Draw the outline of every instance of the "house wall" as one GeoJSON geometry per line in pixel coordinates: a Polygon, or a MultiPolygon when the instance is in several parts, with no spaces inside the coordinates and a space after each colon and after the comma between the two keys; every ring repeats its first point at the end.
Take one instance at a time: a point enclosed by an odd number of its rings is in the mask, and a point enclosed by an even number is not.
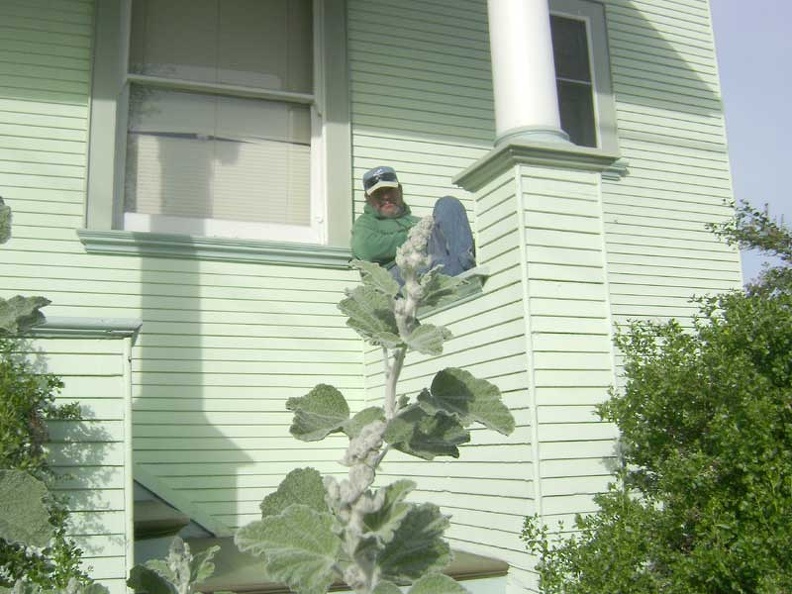
{"type": "Polygon", "coordinates": [[[0,193],[14,212],[13,239],[4,247],[0,264],[2,295],[44,294],[53,300],[47,315],[103,318],[138,317],[144,325],[132,352],[132,392],[134,415],[134,459],[145,475],[176,490],[198,520],[222,532],[259,517],[258,503],[292,467],[310,465],[329,471],[339,469],[333,439],[323,448],[295,441],[288,435],[290,416],[285,409],[286,398],[305,395],[319,381],[334,383],[357,408],[363,397],[362,356],[359,340],[335,308],[344,288],[357,282],[356,274],[344,270],[225,261],[88,254],[76,234],[84,225],[94,2],[83,0],[10,0],[0,3],[0,193]]]}
{"type": "MultiPolygon", "coordinates": [[[[620,153],[630,165],[627,176],[585,183],[590,190],[577,211],[567,197],[576,174],[535,170],[514,174],[533,184],[545,179],[531,206],[519,207],[513,177],[495,178],[477,196],[454,187],[450,180],[492,148],[494,125],[485,0],[347,0],[355,213],[362,211],[361,173],[376,164],[391,163],[398,171],[415,214],[427,214],[436,198],[452,192],[469,208],[477,236],[480,261],[490,268],[482,297],[431,316],[433,323],[447,324],[455,334],[443,359],[416,358],[405,372],[405,390],[418,390],[441,365],[460,365],[498,384],[516,415],[519,427],[509,439],[478,430],[458,461],[430,463],[397,458],[386,465],[387,476],[415,475],[425,495],[444,505],[455,516],[451,536],[457,546],[504,558],[521,572],[531,565],[517,537],[524,516],[536,512],[537,492],[560,503],[550,514],[561,518],[590,508],[590,493],[605,475],[601,466],[592,474],[592,463],[607,455],[612,431],[593,423],[593,407],[613,377],[602,342],[606,318],[687,316],[694,310],[688,300],[695,293],[739,286],[737,253],[714,240],[702,225],[729,215],[721,200],[732,195],[707,1],[608,0],[606,8],[620,153]],[[564,326],[542,326],[541,309],[527,309],[526,291],[552,305],[558,284],[580,273],[582,252],[546,249],[525,239],[553,228],[578,229],[583,236],[592,218],[600,222],[603,243],[586,279],[607,308],[592,328],[571,316],[564,326]],[[532,370],[543,364],[576,391],[573,402],[548,389],[540,394],[532,370]],[[557,367],[573,348],[576,368],[557,367]],[[534,271],[538,285],[525,284],[534,271]]],[[[53,300],[49,315],[141,318],[144,328],[131,354],[135,460],[149,474],[178,492],[201,517],[218,528],[231,528],[257,517],[259,500],[296,464],[337,472],[339,438],[321,448],[289,439],[284,399],[305,394],[318,381],[332,381],[356,407],[379,396],[382,378],[378,351],[364,351],[335,308],[343,290],[358,278],[350,271],[227,261],[88,254],[76,234],[84,224],[93,6],[90,0],[6,0],[0,4],[0,193],[15,211],[14,237],[0,258],[4,294],[43,293],[53,300]]]]}

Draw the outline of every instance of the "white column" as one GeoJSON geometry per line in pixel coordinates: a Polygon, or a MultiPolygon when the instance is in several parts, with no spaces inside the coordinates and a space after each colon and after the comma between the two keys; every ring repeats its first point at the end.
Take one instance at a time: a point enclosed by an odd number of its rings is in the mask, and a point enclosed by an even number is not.
{"type": "Polygon", "coordinates": [[[561,130],[555,76],[549,15],[548,0],[488,0],[489,29],[495,103],[496,127],[496,145],[515,139],[521,139],[537,142],[568,142],[568,136],[561,130]]]}

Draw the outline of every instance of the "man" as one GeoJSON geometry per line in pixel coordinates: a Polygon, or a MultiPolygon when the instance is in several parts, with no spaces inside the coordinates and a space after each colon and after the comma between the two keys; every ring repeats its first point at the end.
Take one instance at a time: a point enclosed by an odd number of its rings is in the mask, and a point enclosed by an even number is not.
{"type": "MultiPolygon", "coordinates": [[[[375,262],[389,269],[399,279],[394,263],[397,248],[405,242],[410,228],[418,222],[419,218],[412,215],[409,206],[404,202],[402,187],[393,168],[386,166],[378,166],[366,172],[362,179],[366,200],[363,214],[355,221],[352,231],[352,253],[355,258],[375,262]]],[[[436,202],[433,213],[434,225],[427,249],[433,266],[441,265],[444,274],[455,276],[475,266],[473,239],[464,206],[455,198],[447,195],[436,202]]]]}

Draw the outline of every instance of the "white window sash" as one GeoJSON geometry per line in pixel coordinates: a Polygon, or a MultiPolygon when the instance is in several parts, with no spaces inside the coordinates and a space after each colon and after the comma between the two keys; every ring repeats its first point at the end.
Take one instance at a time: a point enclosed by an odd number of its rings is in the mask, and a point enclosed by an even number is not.
{"type": "MultiPolygon", "coordinates": [[[[137,83],[175,90],[274,100],[311,106],[311,150],[310,165],[309,226],[301,226],[272,223],[256,223],[215,219],[200,219],[163,215],[151,215],[129,212],[122,212],[122,225],[124,230],[251,239],[266,241],[281,241],[303,243],[326,244],[328,240],[327,172],[323,164],[327,156],[325,150],[325,128],[323,98],[324,75],[322,49],[326,46],[323,37],[323,1],[313,0],[313,58],[314,94],[275,91],[218,83],[191,82],[132,73],[127,71],[131,17],[131,0],[124,0],[126,44],[123,52],[123,64],[124,96],[128,96],[131,83],[137,83]]],[[[124,142],[119,142],[121,186],[125,175],[128,104],[117,129],[124,135],[124,142]]]]}

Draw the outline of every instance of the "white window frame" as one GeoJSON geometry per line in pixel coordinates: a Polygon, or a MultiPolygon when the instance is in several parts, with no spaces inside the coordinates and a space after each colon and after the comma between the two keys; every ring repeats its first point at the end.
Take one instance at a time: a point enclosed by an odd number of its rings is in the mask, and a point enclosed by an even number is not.
{"type": "Polygon", "coordinates": [[[267,242],[341,246],[347,245],[352,219],[350,126],[349,122],[346,59],[345,0],[313,0],[314,30],[314,91],[312,95],[178,81],[171,83],[158,78],[127,73],[132,0],[103,0],[96,5],[93,84],[91,98],[91,119],[89,145],[86,228],[95,231],[112,230],[251,240],[267,242]],[[264,99],[288,99],[311,106],[311,226],[285,225],[123,213],[123,197],[127,123],[130,85],[136,82],[199,92],[231,91],[239,95],[264,99]]]}
{"type": "Polygon", "coordinates": [[[618,153],[616,118],[616,108],[612,85],[605,15],[605,6],[600,1],[586,0],[550,0],[550,13],[555,16],[583,21],[586,27],[591,72],[594,113],[594,127],[597,139],[597,149],[610,153],[618,153]]]}

